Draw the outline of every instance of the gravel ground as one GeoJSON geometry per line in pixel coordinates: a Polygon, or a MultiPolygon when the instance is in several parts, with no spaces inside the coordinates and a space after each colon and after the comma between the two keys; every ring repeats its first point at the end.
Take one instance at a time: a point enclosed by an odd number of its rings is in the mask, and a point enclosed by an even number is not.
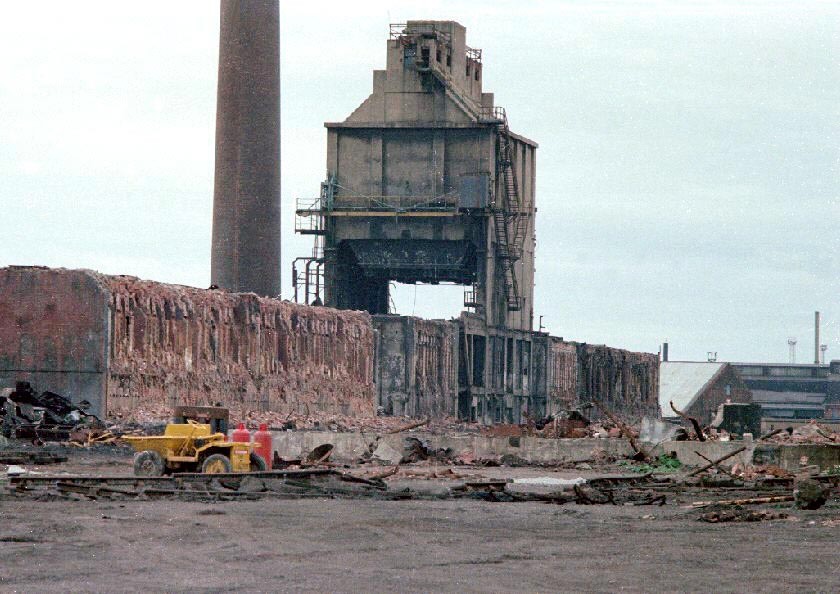
{"type": "MultiPolygon", "coordinates": [[[[662,507],[523,503],[490,503],[470,500],[400,501],[310,499],[201,503],[178,501],[39,501],[0,496],[0,592],[127,592],[140,591],[261,592],[289,591],[346,592],[514,591],[607,592],[748,592],[778,591],[835,592],[840,590],[840,503],[835,499],[818,511],[796,511],[785,506],[763,508],[790,513],[789,519],[744,523],[712,524],[696,521],[701,512],[672,503],[662,507]]],[[[100,454],[78,454],[65,464],[36,468],[47,473],[130,474],[130,457],[100,454]]],[[[528,468],[459,469],[490,478],[548,476],[569,478],[599,473],[528,468]]],[[[448,482],[399,479],[392,486],[438,489],[448,482]]]]}

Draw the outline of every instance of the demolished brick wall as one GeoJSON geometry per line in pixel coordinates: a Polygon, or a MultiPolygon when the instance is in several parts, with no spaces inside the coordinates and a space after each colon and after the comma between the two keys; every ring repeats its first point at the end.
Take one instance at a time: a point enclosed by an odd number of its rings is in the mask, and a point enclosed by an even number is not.
{"type": "MultiPolygon", "coordinates": [[[[287,413],[374,416],[377,403],[385,413],[438,419],[459,414],[459,365],[459,331],[464,321],[425,320],[413,317],[374,316],[359,312],[304,306],[248,294],[232,294],[78,270],[14,267],[0,270],[0,388],[29,380],[37,391],[49,390],[66,396],[77,405],[87,400],[94,414],[127,412],[139,407],[164,410],[177,404],[200,405],[219,402],[234,409],[287,413]]],[[[508,383],[523,403],[533,399],[534,410],[551,414],[585,406],[594,399],[626,418],[658,415],[659,361],[657,355],[571,342],[552,337],[523,334],[514,341],[537,345],[532,358],[522,356],[523,373],[521,383],[517,380],[518,363],[494,397],[506,396],[508,383]]],[[[461,415],[471,413],[467,405],[461,415]]]]}
{"type": "MultiPolygon", "coordinates": [[[[634,352],[613,348],[602,345],[583,344],[575,344],[577,353],[578,397],[580,404],[584,405],[594,400],[611,411],[630,419],[639,419],[646,416],[659,419],[659,358],[657,354],[634,352]]],[[[599,415],[596,409],[592,416],[597,418],[599,415]]]]}
{"type": "Polygon", "coordinates": [[[126,276],[106,276],[91,271],[19,267],[0,271],[0,379],[16,369],[15,379],[31,379],[38,390],[49,389],[65,395],[75,402],[83,398],[92,401],[95,414],[129,411],[137,407],[168,407],[177,404],[221,404],[234,408],[292,413],[324,413],[366,416],[375,414],[373,382],[373,333],[369,314],[304,306],[248,294],[236,294],[159,283],[126,276]],[[99,381],[80,390],[67,383],[63,389],[43,380],[43,376],[96,377],[99,381]]]}
{"type": "Polygon", "coordinates": [[[575,410],[579,405],[577,391],[577,350],[575,344],[563,341],[549,336],[549,351],[547,381],[548,381],[546,411],[547,415],[555,415],[562,411],[575,410]]]}
{"type": "Polygon", "coordinates": [[[223,405],[251,410],[373,416],[373,337],[369,314],[306,306],[249,294],[234,294],[144,281],[131,277],[107,277],[112,293],[113,338],[109,396],[109,406],[114,410],[132,407],[141,402],[199,405],[221,401],[223,405]]]}

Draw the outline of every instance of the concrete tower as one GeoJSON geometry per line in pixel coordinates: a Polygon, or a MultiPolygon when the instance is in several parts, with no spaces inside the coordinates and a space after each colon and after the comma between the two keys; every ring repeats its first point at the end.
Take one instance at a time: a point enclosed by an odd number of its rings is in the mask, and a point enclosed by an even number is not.
{"type": "Polygon", "coordinates": [[[510,131],[505,110],[494,104],[494,94],[484,92],[482,50],[466,46],[466,28],[454,21],[412,21],[392,25],[387,46],[386,69],[373,71],[373,90],[369,97],[342,122],[327,122],[327,175],[314,206],[298,209],[298,232],[317,235],[315,278],[322,269],[324,303],[333,308],[366,310],[373,314],[388,314],[390,283],[452,283],[466,286],[464,305],[490,326],[522,330],[532,330],[534,278],[536,142],[510,131]]]}
{"type": "Polygon", "coordinates": [[[217,102],[215,170],[211,271],[212,283],[232,292],[252,292],[265,296],[279,296],[281,288],[280,163],[279,4],[278,0],[221,0],[221,18],[217,102]]]}

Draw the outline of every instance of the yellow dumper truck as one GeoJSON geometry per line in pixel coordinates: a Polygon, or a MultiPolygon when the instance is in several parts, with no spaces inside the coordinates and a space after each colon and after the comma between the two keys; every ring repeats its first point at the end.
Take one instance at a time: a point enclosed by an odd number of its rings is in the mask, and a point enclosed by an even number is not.
{"type": "Polygon", "coordinates": [[[266,471],[266,462],[255,451],[252,443],[227,441],[224,433],[214,431],[210,424],[199,423],[188,418],[185,423],[171,423],[166,426],[163,436],[138,436],[125,438],[137,452],[134,458],[134,475],[152,477],[175,472],[198,472],[216,474],[236,472],[266,471]]]}

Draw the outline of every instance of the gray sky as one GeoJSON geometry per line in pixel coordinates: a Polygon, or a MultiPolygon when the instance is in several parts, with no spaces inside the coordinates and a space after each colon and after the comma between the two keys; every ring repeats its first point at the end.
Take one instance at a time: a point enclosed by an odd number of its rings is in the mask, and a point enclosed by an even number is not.
{"type": "MultiPolygon", "coordinates": [[[[484,48],[484,86],[508,112],[514,130],[538,141],[536,315],[544,315],[547,330],[567,338],[653,352],[668,338],[673,359],[705,359],[707,351],[717,351],[721,360],[788,360],[787,337],[799,338],[798,362],[813,360],[813,310],[822,310],[829,359],[840,355],[840,4],[812,2],[693,3],[486,1],[317,2],[281,2],[284,297],[291,297],[291,259],[309,252],[310,240],[293,236],[294,198],[316,195],[325,171],[325,121],[342,120],[371,92],[372,69],[384,67],[388,23],[417,18],[456,19],[468,28],[468,45],[484,48]]],[[[90,268],[197,286],[208,286],[219,5],[215,2],[79,2],[73,3],[8,3],[0,27],[0,196],[3,236],[0,263],[90,268]]],[[[456,315],[463,295],[460,287],[400,287],[395,301],[400,312],[438,318],[456,315]]]]}

